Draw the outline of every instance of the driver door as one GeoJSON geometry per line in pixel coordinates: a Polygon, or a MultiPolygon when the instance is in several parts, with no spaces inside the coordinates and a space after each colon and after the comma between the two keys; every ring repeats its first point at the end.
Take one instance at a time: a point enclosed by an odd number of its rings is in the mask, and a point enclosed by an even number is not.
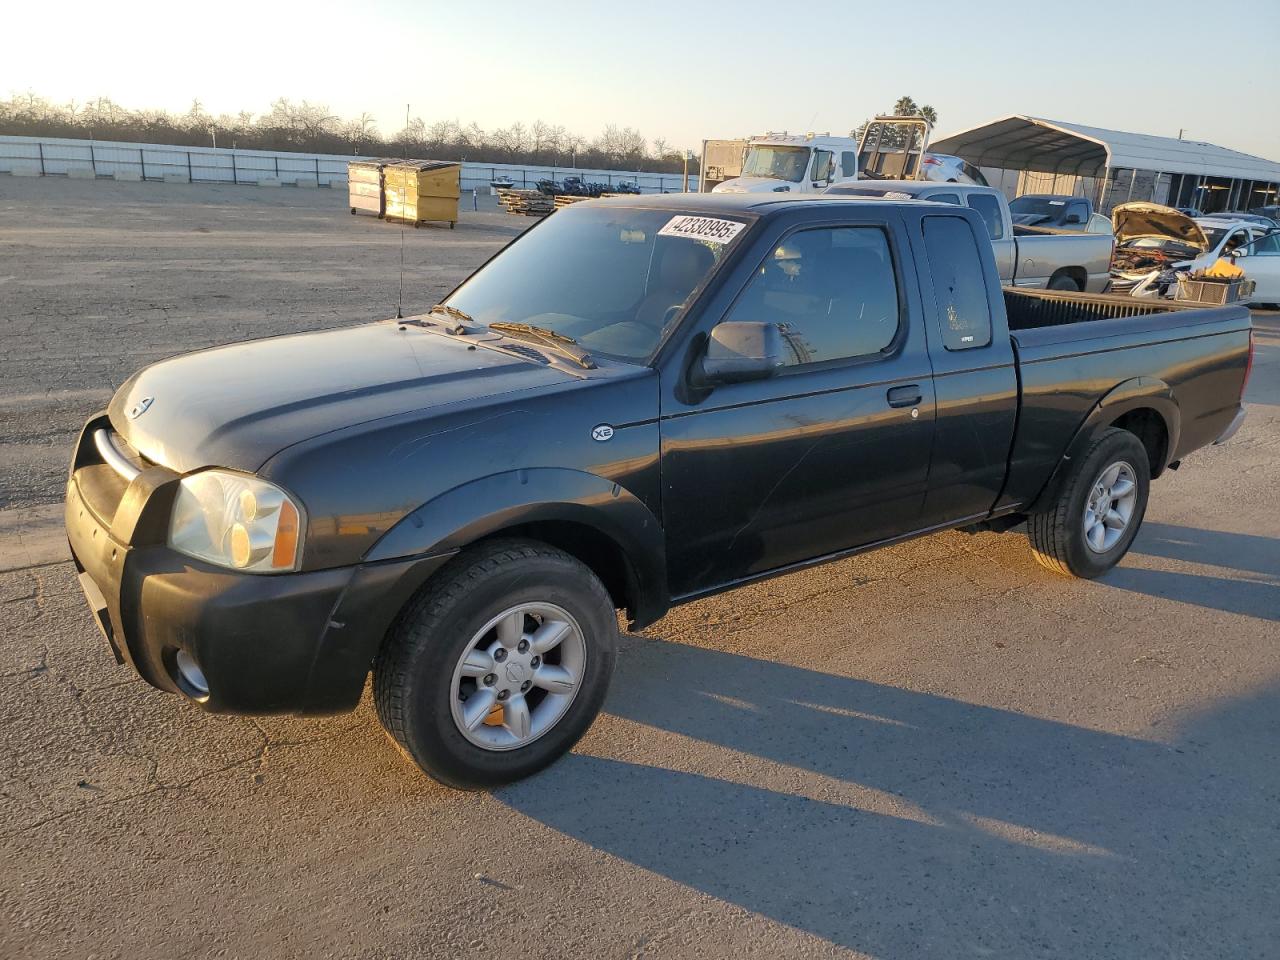
{"type": "Polygon", "coordinates": [[[777,323],[785,340],[784,365],[767,379],[717,385],[708,394],[684,400],[677,388],[664,395],[661,428],[664,526],[668,545],[668,574],[673,597],[701,593],[780,568],[915,530],[920,524],[934,433],[934,386],[916,285],[901,282],[910,254],[897,223],[851,220],[833,225],[803,226],[775,235],[729,306],[701,320],[704,329],[721,320],[777,323]]]}

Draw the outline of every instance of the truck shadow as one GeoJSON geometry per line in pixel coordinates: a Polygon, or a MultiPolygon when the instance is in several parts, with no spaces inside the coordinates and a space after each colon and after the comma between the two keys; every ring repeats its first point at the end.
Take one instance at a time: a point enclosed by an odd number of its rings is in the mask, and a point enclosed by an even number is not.
{"type": "Polygon", "coordinates": [[[1157,523],[1145,523],[1131,550],[1135,553],[1233,570],[1247,576],[1230,578],[1120,566],[1104,576],[1100,582],[1120,589],[1272,621],[1280,621],[1280,541],[1270,537],[1214,531],[1157,523]]]}
{"type": "Polygon", "coordinates": [[[1264,956],[1280,939],[1274,894],[1280,883],[1280,833],[1276,830],[1280,689],[1274,685],[1189,720],[1171,743],[1133,738],[889,686],[682,644],[636,637],[627,641],[606,711],[644,728],[636,736],[675,758],[669,766],[575,754],[559,762],[552,773],[499,791],[509,806],[574,838],[681,884],[838,944],[884,958],[983,956],[1264,956]]]}

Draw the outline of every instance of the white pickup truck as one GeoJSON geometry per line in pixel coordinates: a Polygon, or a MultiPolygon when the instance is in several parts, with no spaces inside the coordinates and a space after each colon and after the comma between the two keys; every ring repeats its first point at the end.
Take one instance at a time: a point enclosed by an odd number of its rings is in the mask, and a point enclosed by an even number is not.
{"type": "Polygon", "coordinates": [[[858,172],[858,142],[852,138],[813,134],[803,135],[769,134],[746,141],[742,148],[740,174],[715,185],[711,192],[722,193],[753,193],[776,192],[816,193],[831,185],[857,179],[858,172]]]}
{"type": "Polygon", "coordinates": [[[969,184],[916,181],[864,180],[853,183],[834,185],[826,190],[826,194],[897,199],[915,199],[950,203],[975,209],[987,226],[1002,283],[1012,286],[1065,291],[1102,292],[1108,289],[1114,241],[1112,236],[1016,225],[1012,221],[1008,201],[997,188],[969,184]]]}

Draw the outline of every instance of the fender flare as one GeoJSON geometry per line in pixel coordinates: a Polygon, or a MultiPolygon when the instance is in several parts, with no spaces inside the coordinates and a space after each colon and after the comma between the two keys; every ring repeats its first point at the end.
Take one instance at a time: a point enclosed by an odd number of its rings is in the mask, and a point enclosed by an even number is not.
{"type": "Polygon", "coordinates": [[[479,539],[526,523],[560,521],[588,527],[612,541],[624,559],[632,600],[631,618],[639,623],[650,623],[663,614],[668,606],[665,535],[655,515],[642,501],[619,484],[597,475],[566,468],[525,468],[475,479],[438,495],[403,517],[370,548],[363,562],[378,562],[414,556],[436,556],[456,552],[479,539]]]}
{"type": "Polygon", "coordinates": [[[1173,396],[1172,388],[1162,379],[1151,377],[1137,377],[1120,383],[1101,397],[1078,427],[1066,447],[1063,455],[1043,488],[1025,512],[1030,513],[1041,512],[1056,499],[1061,485],[1073,461],[1083,455],[1098,434],[1127,413],[1139,409],[1154,409],[1163,419],[1168,439],[1163,463],[1151,465],[1153,478],[1160,475],[1173,457],[1180,438],[1180,410],[1173,396]]]}

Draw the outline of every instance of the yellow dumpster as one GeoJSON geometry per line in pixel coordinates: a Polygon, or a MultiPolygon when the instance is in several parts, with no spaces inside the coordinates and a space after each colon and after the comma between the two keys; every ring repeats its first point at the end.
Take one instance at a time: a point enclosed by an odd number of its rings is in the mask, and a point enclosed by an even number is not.
{"type": "Polygon", "coordinates": [[[386,219],[413,223],[415,227],[430,221],[447,221],[452,229],[458,218],[461,164],[454,162],[419,160],[403,160],[387,165],[383,172],[383,183],[386,219]]]}
{"type": "Polygon", "coordinates": [[[386,165],[397,162],[394,158],[375,158],[366,160],[350,161],[348,165],[348,179],[350,212],[354,215],[359,211],[371,212],[381,219],[385,213],[383,185],[383,172],[386,165]]]}

